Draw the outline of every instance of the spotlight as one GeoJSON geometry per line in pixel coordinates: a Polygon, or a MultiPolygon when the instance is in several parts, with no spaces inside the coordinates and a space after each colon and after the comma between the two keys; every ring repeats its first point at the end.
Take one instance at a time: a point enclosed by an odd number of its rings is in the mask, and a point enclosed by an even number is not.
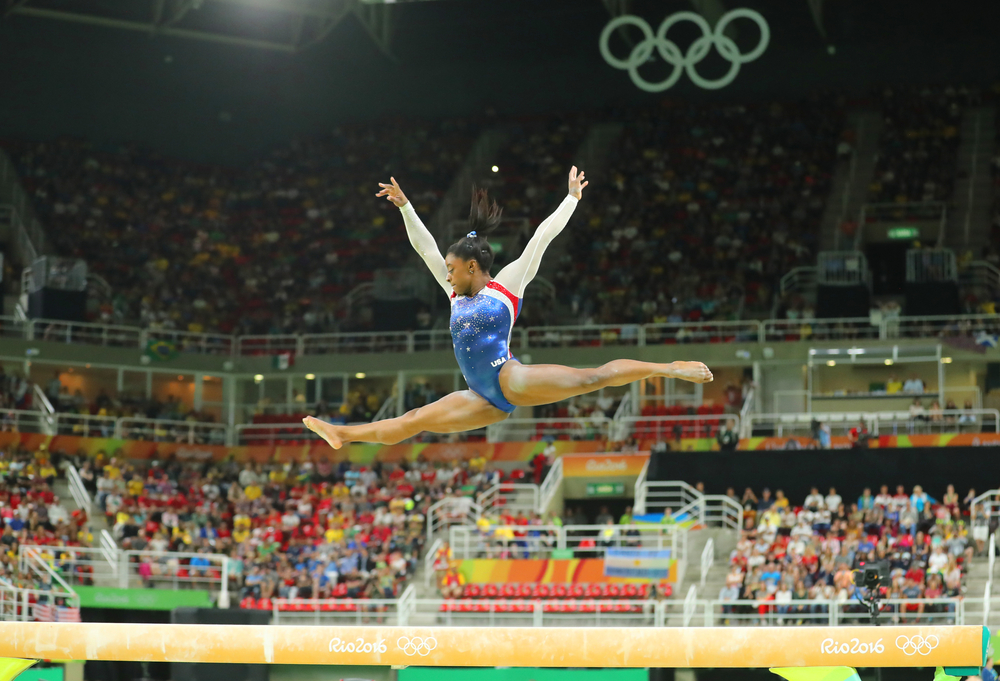
{"type": "Polygon", "coordinates": [[[884,364],[887,366],[892,366],[894,363],[892,359],[886,359],[885,361],[884,359],[884,364]]]}
{"type": "Polygon", "coordinates": [[[315,374],[311,373],[305,375],[306,380],[315,380],[316,377],[315,374]]]}
{"type": "Polygon", "coordinates": [[[493,165],[491,168],[492,172],[496,173],[500,170],[499,169],[497,165],[493,165]]]}
{"type": "Polygon", "coordinates": [[[264,376],[261,374],[256,374],[254,377],[254,382],[259,384],[260,383],[264,380],[264,376]]]}
{"type": "Polygon", "coordinates": [[[359,372],[355,374],[355,378],[358,379],[364,379],[367,375],[363,372],[359,372]]]}
{"type": "Polygon", "coordinates": [[[954,360],[950,357],[942,357],[941,359],[941,363],[946,364],[950,364],[954,360]]]}
{"type": "Polygon", "coordinates": [[[836,366],[836,362],[833,360],[828,360],[827,362],[827,366],[832,367],[836,366]]]}

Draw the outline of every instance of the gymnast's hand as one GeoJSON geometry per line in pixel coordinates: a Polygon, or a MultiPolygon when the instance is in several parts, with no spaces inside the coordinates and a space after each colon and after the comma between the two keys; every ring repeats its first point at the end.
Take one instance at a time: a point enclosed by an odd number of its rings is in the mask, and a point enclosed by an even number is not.
{"type": "Polygon", "coordinates": [[[579,201],[582,197],[582,189],[587,186],[588,182],[584,181],[584,172],[580,170],[579,174],[576,166],[574,166],[570,169],[568,184],[568,193],[573,196],[579,201]]]}
{"type": "Polygon", "coordinates": [[[396,206],[400,208],[407,204],[408,200],[397,183],[394,178],[390,178],[391,184],[378,183],[382,189],[375,195],[378,197],[384,196],[396,206]]]}

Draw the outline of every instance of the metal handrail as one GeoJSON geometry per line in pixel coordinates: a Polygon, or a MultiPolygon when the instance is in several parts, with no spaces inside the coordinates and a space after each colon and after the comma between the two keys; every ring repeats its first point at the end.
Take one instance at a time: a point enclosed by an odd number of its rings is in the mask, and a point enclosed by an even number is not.
{"type": "Polygon", "coordinates": [[[700,587],[704,588],[710,571],[714,563],[714,541],[710,536],[706,542],[701,555],[701,564],[700,587]]]}
{"type": "Polygon", "coordinates": [[[547,511],[556,495],[561,489],[563,478],[563,459],[561,456],[556,458],[549,470],[539,489],[538,498],[538,505],[536,512],[543,516],[547,511]]]}
{"type": "MultiPolygon", "coordinates": [[[[128,326],[41,319],[22,321],[12,316],[0,317],[0,335],[14,335],[28,340],[53,341],[145,349],[147,342],[161,337],[180,342],[177,351],[248,356],[289,353],[299,356],[351,352],[394,352],[409,353],[452,349],[448,329],[411,332],[303,334],[230,336],[128,326]]],[[[818,318],[803,320],[786,319],[692,322],[670,324],[565,326],[515,328],[511,343],[513,349],[522,350],[538,347],[645,346],[669,343],[704,343],[726,341],[756,343],[780,341],[787,335],[795,335],[795,327],[810,327],[810,338],[822,338],[824,333],[835,335],[846,324],[855,339],[859,330],[872,329],[872,337],[885,339],[902,324],[941,322],[945,325],[967,322],[991,322],[991,327],[1000,326],[997,315],[945,315],[932,317],[898,317],[872,326],[869,318],[818,318]]]]}
{"type": "Polygon", "coordinates": [[[67,476],[69,489],[74,501],[79,508],[84,510],[89,520],[93,515],[93,504],[92,499],[88,491],[87,491],[76,467],[71,464],[67,469],[67,476]]]}

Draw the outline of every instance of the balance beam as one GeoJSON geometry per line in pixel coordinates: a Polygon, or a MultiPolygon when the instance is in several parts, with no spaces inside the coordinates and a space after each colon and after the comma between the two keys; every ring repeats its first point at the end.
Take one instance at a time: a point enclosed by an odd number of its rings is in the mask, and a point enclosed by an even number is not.
{"type": "Polygon", "coordinates": [[[981,667],[989,635],[984,626],[962,626],[646,628],[392,627],[356,627],[2,622],[0,626],[0,656],[36,659],[267,664],[564,667],[754,668],[839,666],[856,667],[981,667]]]}

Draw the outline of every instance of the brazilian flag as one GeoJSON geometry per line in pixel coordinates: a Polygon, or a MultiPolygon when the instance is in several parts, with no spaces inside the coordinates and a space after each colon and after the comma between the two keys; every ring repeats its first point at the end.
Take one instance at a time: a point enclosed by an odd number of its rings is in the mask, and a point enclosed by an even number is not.
{"type": "Polygon", "coordinates": [[[153,360],[160,361],[170,360],[177,356],[178,352],[176,345],[170,341],[162,340],[149,340],[146,349],[146,355],[153,360]]]}

